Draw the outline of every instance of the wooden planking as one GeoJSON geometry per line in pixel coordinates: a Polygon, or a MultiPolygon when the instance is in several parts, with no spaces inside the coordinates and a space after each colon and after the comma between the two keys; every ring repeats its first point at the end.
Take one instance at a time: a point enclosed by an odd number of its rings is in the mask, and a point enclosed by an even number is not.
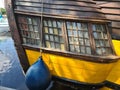
{"type": "Polygon", "coordinates": [[[106,14],[106,16],[109,20],[116,21],[120,21],[120,15],[116,15],[106,14]]]}
{"type": "Polygon", "coordinates": [[[106,14],[116,15],[120,15],[120,9],[110,8],[102,8],[102,12],[104,12],[106,14]]]}
{"type": "Polygon", "coordinates": [[[107,4],[107,2],[103,4],[98,5],[103,8],[116,8],[120,9],[120,3],[119,5],[120,2],[112,2],[111,4],[110,0],[107,4]]]}
{"type": "Polygon", "coordinates": [[[19,10],[25,10],[37,12],[41,12],[42,9],[41,8],[43,5],[43,9],[44,13],[50,14],[67,15],[76,16],[87,17],[85,18],[89,17],[98,19],[105,19],[105,17],[103,13],[101,13],[100,8],[91,0],[74,0],[76,1],[72,0],[43,0],[44,5],[40,4],[42,3],[41,0],[16,0],[15,6],[16,8],[14,9],[19,10]]]}
{"type": "Polygon", "coordinates": [[[118,28],[120,28],[120,22],[118,22],[112,21],[112,26],[118,28]]]}
{"type": "MultiPolygon", "coordinates": [[[[49,8],[54,9],[67,10],[81,11],[86,11],[95,12],[99,12],[101,11],[97,8],[90,7],[81,5],[77,6],[71,5],[73,6],[65,5],[60,5],[54,4],[44,3],[43,8],[49,8]]],[[[25,2],[27,3],[23,2],[17,2],[16,4],[17,8],[18,6],[21,7],[19,6],[24,7],[28,7],[41,8],[41,3],[35,3],[25,2]]]]}
{"type": "Polygon", "coordinates": [[[113,0],[115,1],[111,0],[93,0],[96,1],[99,6],[100,6],[103,13],[104,13],[108,20],[112,22],[112,27],[111,25],[112,29],[112,34],[118,37],[120,37],[120,0],[113,0]]]}
{"type": "MultiPolygon", "coordinates": [[[[78,13],[78,11],[63,9],[64,10],[58,9],[44,8],[43,14],[44,13],[55,14],[53,13],[57,14],[61,15],[59,14],[63,15],[61,14],[66,14],[67,12],[67,15],[71,15],[80,16],[85,16],[83,17],[87,16],[86,17],[91,17],[92,19],[93,16],[97,18],[99,17],[103,17],[104,19],[104,15],[96,12],[84,11],[79,11],[78,13]],[[89,16],[88,15],[89,13],[89,16]]],[[[17,7],[18,10],[25,10],[32,11],[30,10],[35,11],[41,11],[41,8],[27,7],[17,7]]]]}
{"type": "MultiPolygon", "coordinates": [[[[78,6],[91,7],[100,8],[94,4],[87,3],[81,2],[71,1],[67,2],[69,1],[56,1],[52,2],[52,0],[51,0],[47,2],[43,1],[44,4],[55,5],[59,5],[72,6],[78,6]]],[[[16,1],[16,4],[20,4],[25,3],[23,4],[27,3],[25,4],[31,4],[29,3],[34,4],[41,4],[41,2],[31,1],[16,1]]]]}
{"type": "Polygon", "coordinates": [[[119,37],[114,39],[120,39],[120,27],[119,29],[113,28],[112,29],[112,33],[113,37],[115,36],[119,37]]]}

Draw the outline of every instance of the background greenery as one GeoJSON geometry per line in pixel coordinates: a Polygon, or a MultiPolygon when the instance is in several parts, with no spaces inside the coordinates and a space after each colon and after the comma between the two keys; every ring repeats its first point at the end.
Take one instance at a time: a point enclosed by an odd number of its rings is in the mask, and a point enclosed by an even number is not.
{"type": "Polygon", "coordinates": [[[0,8],[0,14],[1,12],[3,16],[4,15],[6,14],[6,10],[4,8],[0,8]]]}

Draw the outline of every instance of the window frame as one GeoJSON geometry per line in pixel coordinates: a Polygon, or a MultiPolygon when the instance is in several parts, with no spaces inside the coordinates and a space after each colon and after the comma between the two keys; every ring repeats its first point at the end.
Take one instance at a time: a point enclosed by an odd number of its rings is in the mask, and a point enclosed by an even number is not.
{"type": "MultiPolygon", "coordinates": [[[[38,30],[39,32],[40,37],[41,37],[42,37],[42,41],[41,38],[40,38],[40,42],[42,42],[42,47],[37,47],[33,45],[23,44],[22,44],[24,48],[29,49],[35,50],[39,51],[41,49],[42,51],[48,53],[46,52],[54,54],[58,55],[56,54],[60,55],[60,54],[64,56],[69,56],[69,57],[85,59],[89,61],[100,62],[105,62],[103,63],[107,62],[116,61],[114,60],[118,59],[118,57],[112,58],[108,57],[108,58],[106,57],[107,58],[102,58],[102,57],[97,55],[95,52],[95,45],[94,38],[92,32],[92,23],[98,24],[97,23],[97,22],[96,22],[92,21],[94,22],[84,21],[78,20],[60,19],[55,18],[43,17],[43,22],[44,20],[44,19],[48,19],[61,20],[63,23],[62,31],[64,32],[64,39],[66,43],[64,43],[66,51],[63,51],[54,49],[50,49],[45,47],[45,40],[43,28],[43,23],[42,26],[42,31],[39,30],[41,29],[38,30]],[[83,23],[81,22],[89,24],[88,25],[88,32],[90,36],[89,36],[90,38],[89,41],[90,39],[91,53],[90,55],[78,53],[73,52],[75,53],[70,52],[70,47],[68,43],[68,37],[67,32],[66,21],[74,22],[83,23]],[[97,58],[96,59],[96,60],[93,59],[97,58]],[[109,60],[107,59],[109,58],[109,60]]],[[[110,47],[113,52],[113,56],[115,56],[116,55],[114,49],[114,48],[112,44],[111,38],[109,33],[107,25],[108,25],[107,22],[98,22],[99,24],[105,24],[106,29],[107,33],[108,38],[109,36],[108,40],[110,44],[110,47]]],[[[39,18],[39,23],[41,19],[41,18],[37,16],[29,16],[31,17],[35,17],[39,18]]],[[[41,26],[40,22],[39,24],[38,24],[40,28],[41,26]]],[[[26,16],[30,17],[27,15],[23,15],[21,16],[26,16]]],[[[21,39],[22,41],[22,36],[21,39]]]]}

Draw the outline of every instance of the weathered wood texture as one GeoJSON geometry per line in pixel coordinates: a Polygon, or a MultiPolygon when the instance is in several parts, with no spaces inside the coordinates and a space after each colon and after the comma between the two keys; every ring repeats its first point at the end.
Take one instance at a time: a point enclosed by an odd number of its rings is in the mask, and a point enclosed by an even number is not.
{"type": "Polygon", "coordinates": [[[75,16],[76,17],[82,18],[83,20],[83,18],[87,19],[91,19],[104,20],[106,19],[103,13],[101,13],[100,9],[96,4],[96,3],[91,0],[21,0],[15,0],[15,11],[20,11],[36,13],[41,13],[42,8],[43,6],[43,14],[51,15],[53,16],[64,15],[62,16],[66,15],[70,15],[69,16],[65,18],[69,19],[75,16]],[[42,1],[43,1],[43,5],[42,2],[42,1]]]}
{"type": "Polygon", "coordinates": [[[100,6],[102,11],[106,16],[107,19],[112,22],[112,37],[116,39],[120,39],[120,0],[93,0],[96,1],[98,6],[100,6]]]}
{"type": "Polygon", "coordinates": [[[29,66],[28,60],[24,49],[21,44],[21,40],[19,34],[18,27],[17,29],[16,21],[14,16],[13,9],[12,0],[5,0],[6,7],[8,19],[9,24],[12,35],[13,41],[14,39],[14,43],[16,47],[16,48],[20,61],[21,64],[25,72],[26,72],[29,66]]]}

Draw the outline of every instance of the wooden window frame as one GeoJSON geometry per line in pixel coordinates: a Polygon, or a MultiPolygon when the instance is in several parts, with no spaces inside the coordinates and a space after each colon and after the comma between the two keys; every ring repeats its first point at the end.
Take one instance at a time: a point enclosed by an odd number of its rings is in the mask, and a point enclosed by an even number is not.
{"type": "MultiPolygon", "coordinates": [[[[114,51],[114,48],[112,44],[110,34],[108,32],[108,27],[107,29],[106,27],[107,35],[108,36],[109,36],[108,40],[110,44],[110,48],[111,48],[114,54],[115,55],[109,56],[103,56],[103,57],[96,55],[95,50],[95,44],[93,35],[92,30],[92,23],[93,23],[97,24],[94,22],[85,21],[75,20],[69,20],[59,19],[51,18],[43,17],[43,22],[45,18],[46,19],[55,19],[57,22],[57,20],[61,20],[63,24],[62,31],[64,32],[63,36],[66,43],[64,43],[65,47],[65,50],[67,51],[63,51],[54,49],[50,49],[45,47],[46,46],[45,43],[45,39],[44,34],[43,27],[42,25],[42,31],[40,31],[40,29],[39,29],[39,32],[41,38],[43,39],[40,38],[41,43],[42,42],[42,46],[41,47],[37,47],[33,45],[23,44],[22,44],[25,50],[26,49],[27,49],[39,51],[41,50],[46,53],[49,53],[57,55],[61,55],[67,57],[76,58],[85,60],[94,62],[103,63],[107,63],[114,62],[119,59],[118,55],[117,57],[114,51]],[[70,52],[70,47],[68,43],[68,37],[67,32],[66,21],[75,22],[82,23],[86,23],[88,26],[88,33],[90,38],[89,41],[90,39],[91,54],[92,55],[74,53],[70,52]]],[[[97,22],[100,24],[105,24],[106,26],[107,27],[107,23],[101,23],[97,22]]],[[[40,22],[41,18],[39,16],[38,19],[39,17],[39,22],[40,22]]],[[[39,27],[40,28],[40,26],[41,28],[40,24],[39,25],[38,23],[39,27]]],[[[35,16],[30,16],[33,17],[35,16]]],[[[22,41],[22,36],[21,39],[22,41]]]]}

